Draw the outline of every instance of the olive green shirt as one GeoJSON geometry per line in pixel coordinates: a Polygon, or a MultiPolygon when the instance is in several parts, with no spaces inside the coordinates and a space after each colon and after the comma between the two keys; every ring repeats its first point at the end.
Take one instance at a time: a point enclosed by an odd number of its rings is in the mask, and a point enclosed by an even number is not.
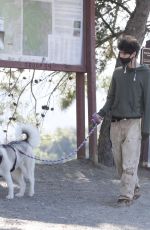
{"type": "Polygon", "coordinates": [[[146,65],[142,65],[136,68],[129,68],[127,67],[126,71],[121,67],[116,68],[113,74],[112,79],[108,93],[107,98],[107,100],[104,106],[98,113],[99,115],[103,117],[111,110],[112,116],[120,118],[138,118],[142,117],[143,119],[142,132],[145,133],[150,133],[150,68],[146,65]]]}

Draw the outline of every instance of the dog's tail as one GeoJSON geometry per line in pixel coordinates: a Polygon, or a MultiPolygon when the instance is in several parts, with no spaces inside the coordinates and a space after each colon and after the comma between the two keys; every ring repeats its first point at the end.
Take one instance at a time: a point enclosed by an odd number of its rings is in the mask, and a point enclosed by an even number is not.
{"type": "Polygon", "coordinates": [[[17,124],[16,131],[16,136],[17,140],[21,138],[21,140],[23,140],[27,142],[33,147],[35,147],[39,145],[40,141],[40,137],[39,132],[37,128],[33,126],[28,124],[29,125],[23,124],[17,124]],[[23,135],[25,135],[24,139],[23,136],[23,135]]]}

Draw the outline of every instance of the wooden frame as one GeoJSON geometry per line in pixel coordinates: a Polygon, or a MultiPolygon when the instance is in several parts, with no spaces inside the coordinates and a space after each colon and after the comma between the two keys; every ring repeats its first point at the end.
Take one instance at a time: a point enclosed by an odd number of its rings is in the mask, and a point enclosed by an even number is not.
{"type": "Polygon", "coordinates": [[[10,61],[0,60],[0,67],[10,68],[27,69],[45,70],[48,71],[54,71],[71,72],[86,72],[85,64],[80,65],[82,66],[72,65],[51,64],[47,63],[36,63],[26,62],[10,61]]]}

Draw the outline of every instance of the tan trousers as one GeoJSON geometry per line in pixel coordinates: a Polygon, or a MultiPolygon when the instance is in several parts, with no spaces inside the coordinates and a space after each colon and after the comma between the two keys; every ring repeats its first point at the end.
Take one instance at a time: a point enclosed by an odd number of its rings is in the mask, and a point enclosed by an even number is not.
{"type": "Polygon", "coordinates": [[[136,187],[139,187],[137,173],[140,155],[141,141],[141,119],[126,119],[128,120],[124,120],[113,122],[111,124],[110,132],[110,136],[112,143],[112,149],[115,163],[117,171],[121,181],[120,195],[123,196],[127,197],[130,199],[132,199],[134,195],[134,191],[136,187]]]}

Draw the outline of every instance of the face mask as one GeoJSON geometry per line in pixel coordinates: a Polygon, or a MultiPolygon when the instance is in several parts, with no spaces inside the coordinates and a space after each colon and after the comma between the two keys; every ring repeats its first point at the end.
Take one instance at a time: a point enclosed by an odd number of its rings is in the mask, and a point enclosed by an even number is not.
{"type": "Polygon", "coordinates": [[[132,60],[129,56],[129,58],[124,58],[120,57],[120,60],[123,66],[124,66],[128,65],[131,61],[132,60]]]}

